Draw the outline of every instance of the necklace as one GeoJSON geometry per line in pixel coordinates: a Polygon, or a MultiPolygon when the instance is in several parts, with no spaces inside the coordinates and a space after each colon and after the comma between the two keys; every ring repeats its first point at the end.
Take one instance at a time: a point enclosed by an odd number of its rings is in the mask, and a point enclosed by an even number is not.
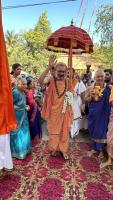
{"type": "Polygon", "coordinates": [[[58,98],[60,98],[65,94],[67,87],[67,83],[65,78],[65,86],[63,91],[60,95],[59,93],[56,79],[55,80],[55,76],[54,79],[55,87],[58,98]]]}

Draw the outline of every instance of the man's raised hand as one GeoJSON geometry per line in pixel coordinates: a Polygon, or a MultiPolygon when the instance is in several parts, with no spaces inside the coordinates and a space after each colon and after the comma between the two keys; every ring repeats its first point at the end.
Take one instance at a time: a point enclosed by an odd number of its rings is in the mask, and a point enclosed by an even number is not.
{"type": "Polygon", "coordinates": [[[57,62],[56,57],[55,55],[51,55],[49,59],[49,69],[51,69],[55,67],[57,62]]]}

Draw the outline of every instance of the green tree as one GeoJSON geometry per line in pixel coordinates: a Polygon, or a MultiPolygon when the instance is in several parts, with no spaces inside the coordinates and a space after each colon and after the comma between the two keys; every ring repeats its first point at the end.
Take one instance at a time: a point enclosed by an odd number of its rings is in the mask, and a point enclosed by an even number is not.
{"type": "Polygon", "coordinates": [[[95,45],[94,49],[94,53],[91,54],[91,57],[96,61],[100,63],[102,63],[105,68],[109,68],[113,69],[113,43],[109,44],[111,45],[106,46],[102,46],[98,44],[99,45],[95,45]]]}
{"type": "Polygon", "coordinates": [[[10,31],[8,29],[5,35],[6,41],[8,45],[13,47],[17,41],[18,39],[18,35],[13,32],[15,31],[10,31]]]}
{"type": "Polygon", "coordinates": [[[18,41],[18,35],[14,33],[16,32],[7,30],[6,34],[5,35],[6,44],[8,48],[8,55],[11,55],[13,51],[13,49],[16,45],[18,41]]]}
{"type": "Polygon", "coordinates": [[[100,39],[100,44],[94,46],[94,52],[91,56],[92,58],[101,63],[106,67],[111,68],[113,68],[113,5],[109,4],[110,5],[102,5],[99,9],[97,13],[97,18],[95,23],[95,27],[96,31],[95,32],[99,35],[100,39]]]}
{"type": "Polygon", "coordinates": [[[39,73],[43,71],[45,67],[48,62],[48,58],[50,54],[46,49],[45,51],[44,43],[46,42],[47,38],[50,34],[51,33],[51,29],[50,22],[49,23],[47,12],[43,12],[45,13],[42,13],[34,29],[30,29],[29,31],[24,34],[25,43],[28,53],[28,55],[31,54],[33,59],[32,66],[34,71],[39,73]]]}
{"type": "Polygon", "coordinates": [[[50,21],[49,23],[47,12],[43,12],[45,13],[42,13],[35,27],[33,28],[35,29],[30,29],[29,31],[24,34],[25,40],[26,45],[28,49],[28,51],[31,51],[34,57],[35,51],[37,51],[37,50],[41,52],[43,49],[44,51],[44,43],[49,35],[50,35],[51,31],[50,21]]]}
{"type": "Polygon", "coordinates": [[[51,27],[50,23],[48,19],[48,15],[47,12],[43,12],[39,18],[38,22],[35,27],[34,30],[40,32],[46,36],[47,38],[48,36],[51,32],[51,27]]]}
{"type": "Polygon", "coordinates": [[[113,40],[113,5],[111,4],[107,4],[109,5],[102,5],[99,9],[97,13],[97,18],[95,24],[96,32],[100,37],[100,41],[102,45],[104,44],[108,44],[112,42],[113,40]]]}
{"type": "Polygon", "coordinates": [[[33,75],[33,74],[35,75],[41,73],[44,69],[46,65],[48,62],[48,58],[50,54],[50,52],[49,52],[45,49],[44,44],[51,32],[51,28],[50,23],[48,19],[48,16],[46,12],[43,12],[39,18],[39,19],[34,28],[22,33],[22,32],[17,34],[18,37],[17,38],[13,44],[13,45],[6,40],[8,49],[8,53],[10,48],[11,50],[9,54],[9,62],[11,66],[14,62],[20,62],[22,65],[24,70],[28,72],[33,75]]]}

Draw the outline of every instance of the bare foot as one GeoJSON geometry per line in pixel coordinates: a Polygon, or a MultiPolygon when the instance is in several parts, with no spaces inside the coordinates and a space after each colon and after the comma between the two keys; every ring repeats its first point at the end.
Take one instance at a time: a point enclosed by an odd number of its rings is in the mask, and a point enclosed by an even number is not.
{"type": "Polygon", "coordinates": [[[100,165],[100,169],[106,168],[107,167],[113,164],[112,163],[111,161],[106,161],[108,162],[102,163],[100,165]]]}
{"type": "Polygon", "coordinates": [[[62,153],[64,160],[68,160],[69,158],[69,157],[66,153],[62,153]]]}
{"type": "Polygon", "coordinates": [[[10,169],[4,168],[3,170],[6,172],[11,172],[15,169],[14,168],[10,169]]]}
{"type": "Polygon", "coordinates": [[[51,152],[51,156],[56,157],[57,156],[57,152],[56,151],[52,151],[54,152],[51,152]]]}
{"type": "Polygon", "coordinates": [[[98,152],[94,150],[92,150],[88,152],[88,156],[90,157],[94,155],[92,154],[96,154],[98,152]]]}
{"type": "Polygon", "coordinates": [[[102,151],[101,150],[98,156],[99,159],[103,159],[104,156],[102,151]]]}

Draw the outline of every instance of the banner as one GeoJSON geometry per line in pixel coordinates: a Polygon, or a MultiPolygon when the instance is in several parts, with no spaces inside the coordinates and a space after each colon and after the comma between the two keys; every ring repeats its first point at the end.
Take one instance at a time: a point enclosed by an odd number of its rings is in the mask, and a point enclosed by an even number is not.
{"type": "Polygon", "coordinates": [[[10,75],[8,61],[7,53],[6,48],[4,36],[2,24],[2,13],[1,0],[0,1],[0,135],[9,133],[9,132],[17,127],[15,114],[14,112],[13,103],[12,92],[10,79],[10,75]]]}

